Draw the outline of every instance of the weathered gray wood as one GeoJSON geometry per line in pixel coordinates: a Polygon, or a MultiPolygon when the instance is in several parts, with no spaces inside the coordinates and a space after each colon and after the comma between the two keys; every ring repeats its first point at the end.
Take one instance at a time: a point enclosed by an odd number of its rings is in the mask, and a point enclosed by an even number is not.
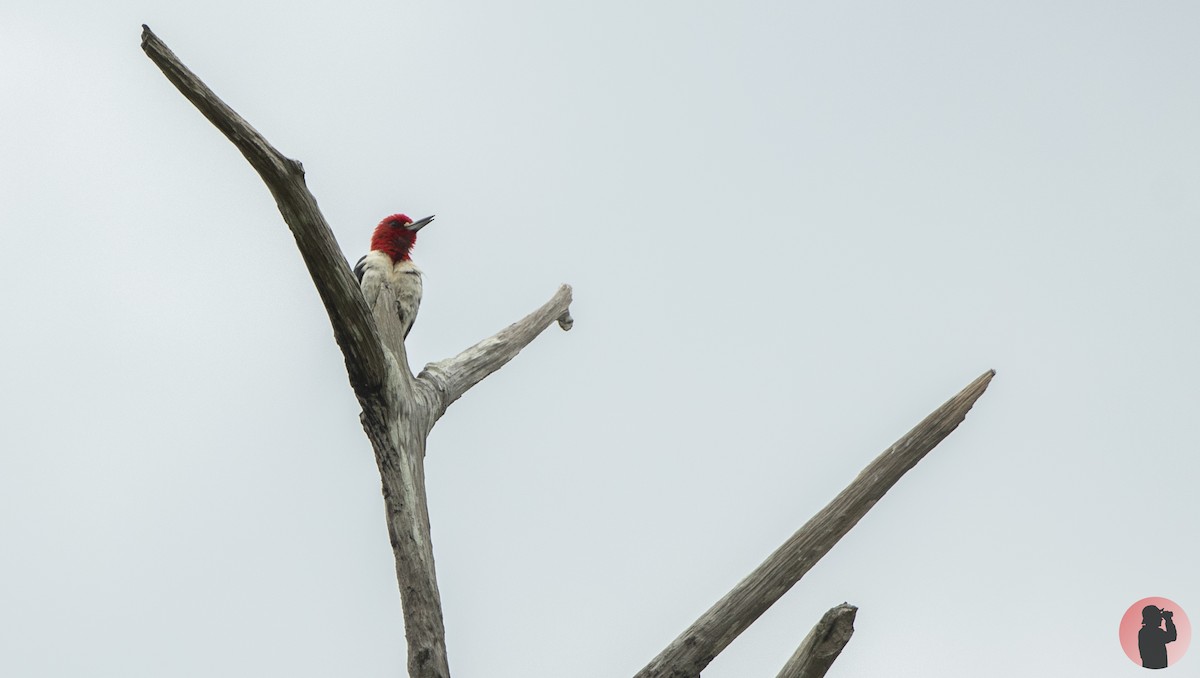
{"type": "Polygon", "coordinates": [[[386,375],[385,358],[368,309],[349,266],[314,198],[305,185],[303,168],[299,162],[285,157],[187,68],[147,26],[143,25],[142,49],[186,98],[236,146],[260,175],[275,199],[280,212],[295,237],[297,245],[329,315],[336,339],[345,356],[349,379],[360,401],[378,397],[386,375]]]}
{"type": "Polygon", "coordinates": [[[165,45],[143,24],[142,48],[175,86],[238,148],[265,181],[290,229],[328,312],[338,343],[343,352],[350,381],[363,408],[362,423],[373,448],[380,473],[389,537],[394,551],[408,647],[408,671],[410,678],[449,678],[443,616],[434,563],[423,466],[427,437],[434,423],[454,399],[513,358],[556,318],[564,329],[570,329],[570,287],[565,285],[541,309],[456,357],[433,364],[428,374],[415,379],[409,366],[391,287],[385,285],[372,312],[367,306],[350,269],[311,193],[305,186],[301,164],[282,155],[179,61],[165,45]]]}
{"type": "Polygon", "coordinates": [[[866,513],[901,477],[962,422],[974,403],[986,389],[995,372],[989,370],[936,410],[869,464],[858,477],[724,597],[716,603],[635,676],[638,678],[696,678],[709,663],[811,569],[866,513]]]}
{"type": "Polygon", "coordinates": [[[553,322],[557,321],[564,332],[574,325],[568,307],[573,299],[570,285],[562,285],[553,297],[540,308],[496,334],[470,347],[454,357],[426,365],[418,377],[419,381],[428,386],[436,395],[437,403],[434,410],[434,420],[441,417],[449,406],[463,395],[470,388],[508,362],[553,322]]]}
{"type": "MultiPolygon", "coordinates": [[[[469,389],[508,362],[556,319],[563,330],[570,329],[571,287],[564,285],[546,304],[518,322],[449,359],[431,363],[415,379],[409,366],[390,288],[383,291],[373,314],[366,306],[346,261],[304,180],[303,165],[282,155],[199,79],[144,25],[142,48],[177,88],[240,150],[266,183],[294,237],[329,315],[337,341],[344,354],[350,382],[363,407],[362,424],[373,446],[381,476],[388,530],[396,561],[408,646],[408,671],[411,678],[449,678],[444,626],[432,550],[423,465],[427,435],[446,409],[469,389]]],[[[643,669],[636,677],[696,678],[708,663],[804,575],[872,507],[894,483],[961,422],[995,373],[988,371],[872,462],[847,488],[643,669]]],[[[808,636],[779,676],[789,678],[816,678],[823,675],[853,632],[854,606],[844,605],[829,611],[808,636]]]]}
{"type": "Polygon", "coordinates": [[[844,603],[827,611],[807,635],[795,652],[779,673],[777,678],[823,678],[849,641],[854,632],[853,624],[857,610],[855,606],[844,603]]]}
{"type": "Polygon", "coordinates": [[[408,364],[404,342],[404,331],[395,307],[396,296],[388,281],[383,281],[374,309],[374,316],[389,364],[388,382],[382,407],[363,409],[362,422],[372,444],[381,478],[388,534],[394,553],[408,648],[408,671],[411,678],[449,678],[443,613],[433,557],[424,468],[424,457],[434,401],[425,390],[415,388],[415,381],[408,364]]]}
{"type": "Polygon", "coordinates": [[[386,521],[395,559],[397,578],[399,583],[408,654],[408,673],[411,678],[449,678],[443,614],[433,558],[423,462],[426,437],[419,418],[387,416],[386,410],[363,410],[362,422],[373,447],[382,482],[386,521]]]}

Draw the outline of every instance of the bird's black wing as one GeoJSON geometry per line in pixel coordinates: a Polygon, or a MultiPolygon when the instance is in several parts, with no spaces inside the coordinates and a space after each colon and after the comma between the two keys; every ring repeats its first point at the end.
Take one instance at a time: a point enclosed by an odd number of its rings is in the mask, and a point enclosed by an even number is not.
{"type": "Polygon", "coordinates": [[[356,264],[353,269],[353,271],[359,283],[361,284],[365,271],[365,265],[367,257],[363,256],[356,264]]]}

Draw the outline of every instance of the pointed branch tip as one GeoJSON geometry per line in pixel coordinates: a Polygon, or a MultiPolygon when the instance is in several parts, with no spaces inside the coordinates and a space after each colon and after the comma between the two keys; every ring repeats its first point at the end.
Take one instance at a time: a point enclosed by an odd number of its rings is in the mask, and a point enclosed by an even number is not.
{"type": "MultiPolygon", "coordinates": [[[[664,678],[668,676],[698,676],[708,664],[794,585],[859,522],[908,471],[964,421],[968,412],[985,391],[995,372],[988,370],[939,407],[867,465],[853,481],[774,552],[651,661],[635,678],[664,678]]],[[[780,675],[786,678],[817,678],[825,673],[798,672],[790,670],[780,675]]],[[[854,608],[844,604],[832,613],[852,618],[854,608]]],[[[797,662],[807,656],[808,650],[801,648],[797,662]]]]}
{"type": "Polygon", "coordinates": [[[967,388],[971,391],[976,389],[985,390],[996,373],[995,369],[989,369],[979,377],[967,388]]]}

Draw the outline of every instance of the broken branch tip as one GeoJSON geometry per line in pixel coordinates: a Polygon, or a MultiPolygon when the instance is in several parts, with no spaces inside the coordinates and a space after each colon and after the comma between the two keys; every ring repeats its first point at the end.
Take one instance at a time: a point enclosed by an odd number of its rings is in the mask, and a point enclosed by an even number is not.
{"type": "Polygon", "coordinates": [[[573,319],[568,311],[566,311],[556,320],[563,331],[569,331],[573,326],[573,319]]]}

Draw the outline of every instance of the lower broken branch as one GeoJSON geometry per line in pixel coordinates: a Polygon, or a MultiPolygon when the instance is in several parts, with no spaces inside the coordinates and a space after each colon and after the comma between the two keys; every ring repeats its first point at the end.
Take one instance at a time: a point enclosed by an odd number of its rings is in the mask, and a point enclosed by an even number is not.
{"type": "Polygon", "coordinates": [[[833,663],[849,641],[854,632],[853,624],[857,610],[855,606],[844,603],[827,611],[804,639],[796,651],[778,674],[777,678],[823,678],[833,663]]]}

